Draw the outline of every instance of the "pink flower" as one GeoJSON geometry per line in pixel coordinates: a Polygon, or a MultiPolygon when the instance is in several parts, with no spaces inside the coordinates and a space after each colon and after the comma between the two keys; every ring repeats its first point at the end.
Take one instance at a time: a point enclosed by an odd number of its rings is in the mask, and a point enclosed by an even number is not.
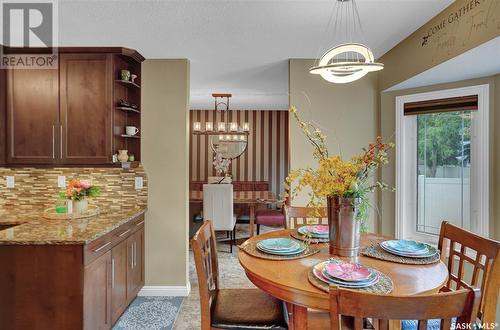
{"type": "Polygon", "coordinates": [[[90,183],[81,181],[80,184],[80,188],[85,189],[85,190],[90,188],[91,184],[90,186],[90,183]]]}

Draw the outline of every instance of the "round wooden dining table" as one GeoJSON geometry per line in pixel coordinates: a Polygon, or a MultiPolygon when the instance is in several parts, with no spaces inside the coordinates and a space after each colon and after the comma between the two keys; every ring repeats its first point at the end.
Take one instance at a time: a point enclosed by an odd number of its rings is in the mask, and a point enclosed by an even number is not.
{"type": "MultiPolygon", "coordinates": [[[[312,244],[320,249],[319,253],[303,258],[291,260],[272,260],[255,257],[247,253],[243,249],[239,248],[239,260],[250,281],[259,288],[273,296],[287,302],[289,317],[290,329],[307,329],[307,308],[329,311],[329,294],[313,286],[308,279],[308,273],[311,267],[334,256],[330,256],[328,243],[321,244],[312,244]]],[[[394,288],[390,295],[416,295],[436,292],[444,285],[448,278],[448,269],[442,261],[426,265],[411,265],[385,261],[360,255],[355,261],[378,270],[387,275],[393,280],[394,288]]],[[[242,246],[251,242],[269,238],[290,237],[289,230],[279,230],[256,236],[249,239],[242,246]]],[[[361,245],[365,246],[391,238],[369,233],[361,235],[361,245]]]]}

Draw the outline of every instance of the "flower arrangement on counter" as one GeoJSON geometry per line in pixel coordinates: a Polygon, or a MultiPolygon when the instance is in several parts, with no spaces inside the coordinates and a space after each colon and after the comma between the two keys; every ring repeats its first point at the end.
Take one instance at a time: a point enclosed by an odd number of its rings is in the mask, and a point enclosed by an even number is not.
{"type": "Polygon", "coordinates": [[[77,201],[81,201],[90,196],[90,198],[99,196],[100,192],[100,188],[91,184],[87,182],[76,179],[72,179],[69,183],[65,191],[60,192],[60,197],[66,199],[77,201]]]}
{"type": "Polygon", "coordinates": [[[317,162],[317,168],[308,167],[292,170],[287,177],[285,185],[290,186],[297,181],[290,193],[293,198],[307,186],[312,190],[308,193],[310,200],[308,206],[317,209],[325,205],[328,197],[359,198],[361,202],[356,218],[363,221],[367,219],[370,204],[369,199],[369,194],[378,188],[385,190],[394,190],[386,184],[373,179],[379,167],[389,162],[387,151],[394,147],[394,143],[384,143],[381,137],[377,137],[376,141],[363,149],[363,153],[345,161],[341,155],[330,155],[326,143],[326,137],[319,128],[310,122],[305,122],[301,120],[295,107],[291,107],[290,112],[307,138],[314,148],[313,157],[317,162]]]}

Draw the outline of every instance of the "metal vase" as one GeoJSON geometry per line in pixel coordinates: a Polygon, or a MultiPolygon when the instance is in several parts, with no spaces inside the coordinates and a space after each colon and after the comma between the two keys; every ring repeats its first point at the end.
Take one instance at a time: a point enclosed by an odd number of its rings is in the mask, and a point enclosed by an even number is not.
{"type": "Polygon", "coordinates": [[[358,255],[360,247],[360,221],[356,220],[358,209],[360,202],[360,198],[329,197],[327,200],[327,207],[329,228],[330,254],[346,257],[353,257],[358,255]]]}

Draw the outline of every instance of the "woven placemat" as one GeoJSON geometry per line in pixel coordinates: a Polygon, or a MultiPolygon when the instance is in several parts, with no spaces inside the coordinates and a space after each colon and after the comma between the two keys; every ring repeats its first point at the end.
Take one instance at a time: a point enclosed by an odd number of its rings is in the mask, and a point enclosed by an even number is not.
{"type": "Polygon", "coordinates": [[[260,241],[249,241],[240,246],[240,250],[241,249],[252,256],[264,259],[275,260],[290,260],[302,258],[318,253],[319,249],[308,247],[302,252],[298,254],[288,256],[274,255],[265,253],[259,250],[255,245],[260,241]]]}
{"type": "Polygon", "coordinates": [[[440,254],[438,253],[431,257],[423,258],[413,258],[398,256],[390,253],[382,249],[379,244],[373,244],[361,250],[361,254],[366,256],[371,257],[382,260],[388,261],[405,264],[410,264],[419,265],[430,264],[434,263],[439,262],[440,258],[440,254]]]}
{"type": "MultiPolygon", "coordinates": [[[[375,273],[378,273],[380,277],[379,281],[375,284],[371,286],[364,288],[349,288],[355,290],[378,294],[387,294],[393,291],[394,286],[393,282],[390,277],[383,273],[377,270],[373,269],[375,273]]],[[[308,273],[308,279],[312,285],[325,292],[329,292],[329,284],[326,283],[320,280],[315,276],[313,272],[313,268],[311,267],[308,273]]]]}
{"type": "Polygon", "coordinates": [[[307,241],[310,243],[328,243],[329,241],[329,239],[328,238],[324,239],[316,238],[309,238],[306,236],[299,233],[297,229],[294,229],[290,230],[290,236],[291,236],[299,240],[306,241],[307,241]]]}

